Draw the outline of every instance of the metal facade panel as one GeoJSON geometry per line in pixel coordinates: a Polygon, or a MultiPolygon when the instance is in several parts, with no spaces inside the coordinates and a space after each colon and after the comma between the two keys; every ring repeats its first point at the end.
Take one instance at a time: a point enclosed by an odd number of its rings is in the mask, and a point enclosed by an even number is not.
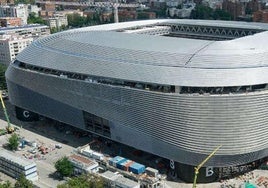
{"type": "MultiPolygon", "coordinates": [[[[185,164],[196,165],[218,145],[223,145],[213,159],[209,161],[206,165],[219,166],[239,165],[250,162],[268,155],[268,145],[267,141],[268,127],[268,94],[267,90],[238,94],[206,95],[155,92],[119,86],[89,82],[61,77],[19,68],[15,64],[11,64],[6,73],[11,102],[15,105],[32,111],[81,128],[85,128],[82,110],[109,120],[112,139],[132,146],[185,164]]],[[[268,31],[251,36],[223,42],[198,42],[198,46],[192,47],[195,40],[186,40],[174,39],[178,44],[172,43],[172,48],[166,46],[171,40],[164,37],[157,37],[129,35],[112,32],[91,32],[95,30],[111,30],[149,24],[166,23],[175,24],[174,20],[167,20],[157,21],[150,21],[123,23],[73,30],[53,35],[34,42],[16,57],[22,62],[50,69],[115,79],[147,83],[155,83],[165,85],[210,87],[251,85],[268,83],[267,51],[268,31]],[[114,43],[109,44],[96,36],[107,35],[113,38],[114,43]],[[135,46],[134,42],[143,40],[142,46],[135,46]],[[88,36],[88,32],[93,35],[83,42],[83,37],[88,36]],[[182,49],[187,43],[191,47],[182,49]],[[131,41],[128,46],[127,38],[131,41]]],[[[267,30],[267,26],[259,24],[242,24],[236,27],[257,28],[267,30]]],[[[219,22],[222,26],[235,27],[235,22],[219,22]]],[[[176,23],[193,23],[188,20],[177,21],[176,23]]],[[[207,23],[215,26],[216,21],[207,23]]],[[[206,24],[203,20],[197,23],[206,24]]]]}
{"type": "MultiPolygon", "coordinates": [[[[162,156],[173,159],[177,161],[190,164],[212,151],[218,145],[222,144],[223,146],[217,155],[222,156],[244,156],[253,155],[248,159],[257,159],[256,157],[267,155],[268,113],[268,91],[254,92],[246,94],[205,96],[203,95],[184,95],[163,93],[120,87],[90,83],[62,78],[21,70],[16,70],[10,66],[7,73],[8,83],[15,83],[32,91],[69,106],[80,111],[86,111],[114,122],[111,128],[111,135],[113,139],[162,156]],[[198,159],[185,159],[184,153],[195,153],[198,159]],[[174,147],[179,154],[167,152],[174,147]],[[116,92],[119,96],[113,97],[116,92]],[[16,72],[16,77],[11,76],[16,72]],[[37,84],[32,84],[34,79],[37,84]],[[100,95],[105,92],[107,95],[100,95]]],[[[19,92],[13,91],[14,86],[9,84],[11,94],[12,102],[16,105],[27,108],[29,104],[38,112],[42,112],[43,116],[51,112],[46,111],[39,105],[37,106],[25,97],[23,101],[16,100],[16,96],[19,92]]],[[[233,157],[233,161],[224,160],[224,162],[218,159],[214,165],[228,165],[236,163],[242,164],[241,159],[233,157]]],[[[54,105],[55,111],[61,110],[60,106],[54,105]]],[[[81,116],[71,118],[77,119],[81,122],[81,116]]],[[[49,103],[45,98],[41,103],[49,103]]]]}
{"type": "Polygon", "coordinates": [[[68,56],[65,57],[61,54],[51,51],[42,51],[42,49],[38,49],[26,48],[27,53],[20,54],[18,60],[43,67],[52,69],[91,75],[126,80],[131,80],[139,82],[155,83],[162,84],[184,86],[217,86],[229,86],[252,85],[266,83],[268,83],[268,67],[243,68],[231,69],[209,69],[191,68],[169,67],[161,66],[143,65],[129,64],[118,62],[111,63],[111,62],[96,60],[88,60],[82,57],[68,56]]]}
{"type": "MultiPolygon", "coordinates": [[[[115,25],[97,26],[64,32],[49,36],[34,42],[21,53],[17,57],[17,59],[26,63],[47,68],[96,76],[132,81],[148,83],[154,83],[166,85],[206,87],[252,85],[268,83],[267,65],[268,53],[268,49],[267,45],[268,39],[268,31],[249,36],[227,41],[205,41],[190,39],[174,38],[159,36],[154,36],[122,33],[108,30],[132,27],[135,25],[162,24],[166,23],[173,24],[187,23],[193,25],[201,23],[206,25],[205,21],[199,21],[196,24],[189,20],[182,21],[178,20],[158,20],[145,22],[134,22],[115,25]]],[[[267,26],[262,24],[240,23],[237,27],[245,27],[252,28],[267,29],[267,26]]],[[[235,26],[234,22],[220,22],[219,26],[235,26]]],[[[214,26],[217,24],[213,21],[206,24],[214,26]]]]}

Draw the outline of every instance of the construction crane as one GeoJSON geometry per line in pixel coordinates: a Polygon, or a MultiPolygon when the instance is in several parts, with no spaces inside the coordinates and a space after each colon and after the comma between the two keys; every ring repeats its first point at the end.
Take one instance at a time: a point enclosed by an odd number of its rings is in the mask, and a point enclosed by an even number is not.
{"type": "Polygon", "coordinates": [[[216,148],[214,150],[208,157],[207,155],[207,159],[206,157],[196,168],[195,166],[195,174],[194,178],[193,187],[191,188],[196,188],[197,177],[199,173],[199,169],[213,156],[214,156],[217,151],[223,146],[221,145],[216,148]]]}
{"type": "Polygon", "coordinates": [[[140,7],[140,4],[136,3],[118,3],[118,0],[115,0],[115,2],[71,2],[53,1],[46,1],[36,0],[36,3],[39,4],[52,4],[56,5],[71,6],[88,7],[113,7],[114,11],[114,19],[115,23],[119,22],[118,15],[118,9],[119,7],[126,8],[136,8],[140,7]]]}
{"type": "Polygon", "coordinates": [[[8,114],[7,115],[7,111],[2,97],[2,93],[1,91],[0,96],[1,102],[5,117],[6,117],[7,123],[8,124],[6,128],[6,129],[8,133],[13,133],[15,131],[14,127],[11,126],[8,114]]]}

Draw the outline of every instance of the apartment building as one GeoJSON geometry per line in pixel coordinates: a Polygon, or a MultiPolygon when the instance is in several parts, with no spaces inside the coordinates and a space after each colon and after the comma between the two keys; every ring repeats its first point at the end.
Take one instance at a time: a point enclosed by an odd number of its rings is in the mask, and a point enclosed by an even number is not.
{"type": "Polygon", "coordinates": [[[10,62],[14,60],[17,54],[19,53],[33,41],[33,38],[31,37],[25,37],[16,35],[12,34],[14,35],[0,35],[0,63],[2,63],[8,65],[9,65],[10,62]]]}
{"type": "Polygon", "coordinates": [[[253,17],[253,21],[255,22],[259,22],[268,23],[268,10],[261,10],[254,12],[253,17]]]}
{"type": "Polygon", "coordinates": [[[28,13],[30,14],[31,13],[35,13],[36,16],[38,16],[40,11],[41,11],[41,8],[36,5],[28,5],[28,13]]]}
{"type": "Polygon", "coordinates": [[[20,5],[10,6],[8,5],[4,6],[0,6],[0,17],[17,17],[22,19],[22,24],[25,25],[27,24],[28,12],[28,6],[24,4],[18,4],[20,5]]]}
{"type": "Polygon", "coordinates": [[[20,26],[22,25],[22,21],[21,18],[13,17],[0,17],[0,27],[4,27],[15,26],[20,26]]]}
{"type": "Polygon", "coordinates": [[[67,26],[68,24],[67,16],[65,15],[61,15],[57,14],[52,17],[48,19],[48,23],[50,28],[55,28],[59,29],[63,26],[67,26]]]}
{"type": "Polygon", "coordinates": [[[44,25],[36,24],[33,24],[24,26],[18,27],[16,27],[0,28],[0,35],[9,34],[16,34],[20,36],[28,37],[32,37],[34,40],[40,37],[42,37],[46,36],[50,34],[50,30],[48,26],[44,25]]]}

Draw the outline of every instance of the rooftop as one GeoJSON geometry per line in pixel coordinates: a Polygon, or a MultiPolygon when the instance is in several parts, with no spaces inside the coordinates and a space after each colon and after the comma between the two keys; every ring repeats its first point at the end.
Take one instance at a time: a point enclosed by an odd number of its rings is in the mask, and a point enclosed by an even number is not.
{"type": "Polygon", "coordinates": [[[35,24],[31,24],[29,25],[17,26],[11,27],[13,26],[7,27],[0,27],[0,33],[14,30],[21,30],[35,28],[48,28],[48,26],[46,25],[35,24]]]}
{"type": "Polygon", "coordinates": [[[8,151],[3,149],[0,149],[0,157],[12,162],[24,168],[24,169],[28,169],[29,166],[33,166],[37,165],[35,163],[20,157],[14,155],[14,153],[8,151]]]}
{"type": "Polygon", "coordinates": [[[109,171],[105,171],[105,172],[100,174],[101,176],[109,180],[113,181],[117,179],[118,177],[123,176],[119,174],[115,174],[114,172],[109,171]]]}
{"type": "Polygon", "coordinates": [[[17,60],[33,65],[51,69],[100,77],[147,83],[199,87],[236,86],[261,84],[268,83],[268,78],[266,70],[268,67],[268,58],[267,54],[268,50],[268,24],[256,23],[201,20],[148,20],[144,21],[138,21],[101,25],[70,30],[54,34],[34,42],[30,46],[17,56],[17,60]],[[167,26],[176,27],[180,25],[205,26],[209,26],[233,29],[237,28],[258,30],[258,33],[230,40],[221,41],[205,40],[183,38],[116,32],[133,28],[148,28],[151,26],[167,26]],[[35,61],[41,57],[42,61],[35,61]]]}
{"type": "Polygon", "coordinates": [[[81,157],[83,156],[72,154],[74,155],[69,156],[69,159],[73,160],[77,162],[82,163],[85,165],[90,166],[95,165],[98,163],[85,157],[81,157]]]}

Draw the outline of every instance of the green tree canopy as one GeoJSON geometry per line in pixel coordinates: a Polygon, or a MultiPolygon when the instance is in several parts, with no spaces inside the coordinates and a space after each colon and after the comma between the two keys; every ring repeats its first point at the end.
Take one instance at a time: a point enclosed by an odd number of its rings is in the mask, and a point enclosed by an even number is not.
{"type": "Polygon", "coordinates": [[[74,14],[70,14],[67,16],[68,24],[69,26],[76,27],[81,27],[87,24],[87,18],[79,15],[80,14],[75,13],[74,14]]]}
{"type": "Polygon", "coordinates": [[[35,4],[35,0],[15,0],[15,2],[14,0],[15,4],[21,4],[19,3],[24,4],[30,4],[34,5],[35,4]]]}
{"type": "Polygon", "coordinates": [[[12,188],[11,182],[9,181],[5,181],[5,182],[0,184],[0,188],[12,188]]]}
{"type": "Polygon", "coordinates": [[[55,163],[55,167],[56,169],[61,175],[65,177],[69,177],[72,173],[74,168],[72,164],[68,159],[66,156],[60,159],[55,163]]]}
{"type": "Polygon", "coordinates": [[[50,32],[51,34],[59,32],[58,31],[58,29],[54,27],[53,26],[50,30],[50,32]]]}
{"type": "Polygon", "coordinates": [[[213,9],[207,6],[201,5],[196,5],[195,10],[192,11],[191,16],[194,19],[213,19],[213,9]]]}
{"type": "Polygon", "coordinates": [[[191,14],[191,18],[196,19],[206,19],[223,20],[231,20],[232,18],[232,17],[230,13],[220,9],[213,10],[213,9],[207,6],[203,5],[196,5],[195,10],[193,10],[191,14]]]}
{"type": "Polygon", "coordinates": [[[30,180],[26,179],[25,175],[23,174],[21,174],[19,178],[16,182],[14,187],[17,188],[33,188],[33,184],[30,180]]]}
{"type": "Polygon", "coordinates": [[[41,24],[45,24],[45,21],[40,17],[36,15],[37,14],[33,12],[31,13],[30,13],[27,20],[28,24],[35,24],[33,23],[41,24]]]}
{"type": "Polygon", "coordinates": [[[230,13],[220,9],[215,9],[217,10],[213,11],[213,19],[218,20],[232,20],[232,17],[230,13]]]}
{"type": "Polygon", "coordinates": [[[145,12],[137,12],[137,18],[138,20],[142,20],[149,19],[149,15],[145,12]]]}
{"type": "Polygon", "coordinates": [[[11,150],[16,150],[18,148],[19,144],[19,136],[16,134],[14,132],[8,140],[8,148],[11,150]]]}
{"type": "Polygon", "coordinates": [[[5,77],[5,72],[7,68],[7,66],[0,63],[0,90],[6,90],[7,88],[5,77]]]}
{"type": "MultiPolygon", "coordinates": [[[[97,10],[95,13],[90,16],[90,15],[86,17],[80,15],[76,13],[67,15],[68,25],[72,27],[80,27],[92,25],[96,25],[105,23],[109,23],[106,21],[101,21],[100,16],[100,14],[97,10]]],[[[111,18],[110,23],[112,23],[114,22],[113,18],[111,18]]]]}
{"type": "Polygon", "coordinates": [[[103,188],[104,186],[104,182],[102,178],[98,176],[91,174],[83,174],[83,175],[76,177],[72,178],[65,183],[57,186],[57,188],[103,188]]]}

